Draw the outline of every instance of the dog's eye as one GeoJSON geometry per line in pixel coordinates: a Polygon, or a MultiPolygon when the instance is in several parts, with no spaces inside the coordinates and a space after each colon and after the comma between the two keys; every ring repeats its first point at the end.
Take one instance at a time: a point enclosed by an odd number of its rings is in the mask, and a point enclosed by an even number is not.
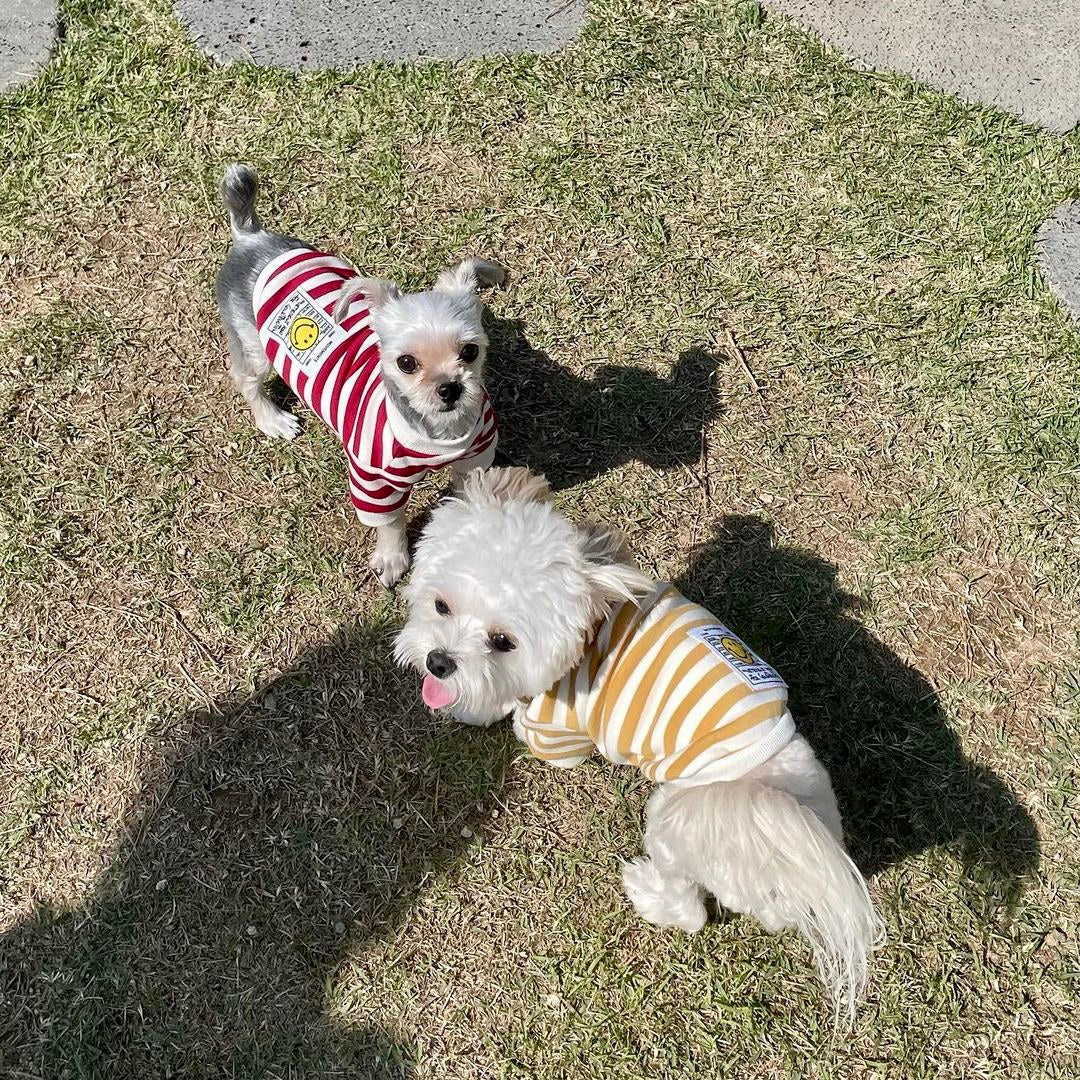
{"type": "Polygon", "coordinates": [[[515,643],[510,637],[500,632],[496,632],[489,635],[488,643],[493,650],[501,652],[508,652],[512,650],[516,647],[515,643]]]}
{"type": "Polygon", "coordinates": [[[450,615],[450,607],[443,599],[437,598],[434,603],[435,611],[441,615],[450,615]]]}
{"type": "Polygon", "coordinates": [[[466,343],[461,349],[459,356],[460,360],[465,363],[472,363],[478,358],[479,352],[479,348],[477,344],[473,343],[466,343]]]}
{"type": "Polygon", "coordinates": [[[409,354],[402,354],[397,359],[397,365],[402,372],[409,374],[413,373],[417,370],[418,364],[416,358],[409,354]]]}

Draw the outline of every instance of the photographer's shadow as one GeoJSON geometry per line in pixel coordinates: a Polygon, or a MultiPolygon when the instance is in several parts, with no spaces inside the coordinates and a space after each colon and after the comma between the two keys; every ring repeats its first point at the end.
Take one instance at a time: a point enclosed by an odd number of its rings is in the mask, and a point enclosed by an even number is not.
{"type": "Polygon", "coordinates": [[[602,365],[585,378],[568,371],[528,343],[521,321],[495,319],[489,327],[491,348],[485,377],[500,423],[500,459],[512,464],[527,464],[532,471],[544,474],[555,491],[591,480],[634,459],[660,471],[697,462],[701,458],[703,428],[722,412],[714,381],[717,359],[701,347],[681,353],[668,376],[663,378],[643,368],[602,365]]]}
{"type": "Polygon", "coordinates": [[[258,689],[188,715],[176,724],[176,753],[143,781],[111,866],[91,897],[74,911],[43,908],[0,940],[0,1075],[146,1077],[348,1076],[364,1080],[400,1080],[413,1074],[411,1049],[380,1029],[381,1002],[363,998],[362,981],[347,990],[358,997],[341,1024],[331,1015],[339,971],[371,941],[387,935],[414,903],[427,878],[461,856],[472,835],[482,835],[487,814],[479,806],[501,783],[514,743],[509,730],[482,731],[436,719],[420,706],[414,678],[391,665],[386,632],[354,627],[300,658],[292,670],[258,689]]]}
{"type": "Polygon", "coordinates": [[[794,720],[828,766],[839,801],[853,857],[865,872],[873,873],[929,848],[945,848],[961,861],[970,897],[986,912],[1011,906],[1040,861],[1036,824],[1007,785],[990,770],[966,758],[928,680],[875,639],[857,619],[861,601],[837,588],[835,566],[809,552],[775,546],[772,526],[758,518],[733,516],[725,519],[711,540],[696,551],[678,587],[705,605],[766,655],[788,682],[794,720]]]}

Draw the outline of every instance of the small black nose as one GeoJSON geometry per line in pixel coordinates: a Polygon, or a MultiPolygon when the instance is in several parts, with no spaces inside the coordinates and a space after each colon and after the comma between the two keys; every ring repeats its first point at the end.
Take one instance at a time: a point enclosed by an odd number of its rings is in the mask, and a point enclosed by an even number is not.
{"type": "Polygon", "coordinates": [[[452,404],[458,400],[462,392],[462,387],[460,383],[456,382],[446,382],[439,385],[436,392],[439,398],[444,402],[448,404],[452,404]]]}
{"type": "Polygon", "coordinates": [[[456,669],[456,663],[451,656],[441,650],[431,650],[426,657],[426,666],[429,672],[437,678],[441,679],[453,674],[456,669]]]}

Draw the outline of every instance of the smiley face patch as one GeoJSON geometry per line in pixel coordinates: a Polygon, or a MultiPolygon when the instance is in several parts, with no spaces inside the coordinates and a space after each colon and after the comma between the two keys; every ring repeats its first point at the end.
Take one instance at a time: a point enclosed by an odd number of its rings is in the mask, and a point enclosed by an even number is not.
{"type": "Polygon", "coordinates": [[[315,345],[319,336],[319,328],[317,323],[305,314],[294,319],[289,330],[289,341],[297,351],[306,351],[315,345]]]}
{"type": "Polygon", "coordinates": [[[776,670],[758,656],[724,625],[717,624],[689,629],[688,635],[704,644],[732,669],[736,675],[755,690],[773,687],[786,687],[786,683],[776,670]]]}
{"type": "Polygon", "coordinates": [[[328,316],[302,288],[286,298],[270,320],[263,328],[263,334],[277,341],[290,357],[306,374],[311,375],[345,337],[343,329],[328,316]]]}

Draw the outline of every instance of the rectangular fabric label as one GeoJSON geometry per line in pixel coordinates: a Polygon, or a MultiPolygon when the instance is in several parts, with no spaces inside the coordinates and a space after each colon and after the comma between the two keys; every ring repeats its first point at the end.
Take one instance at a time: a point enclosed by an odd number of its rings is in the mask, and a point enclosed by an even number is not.
{"type": "Polygon", "coordinates": [[[786,687],[786,683],[774,668],[763,660],[727,627],[721,624],[715,624],[692,629],[688,631],[689,636],[703,643],[718,656],[746,683],[755,690],[773,687],[786,687]]]}
{"type": "Polygon", "coordinates": [[[284,348],[292,359],[306,374],[311,375],[335,347],[345,339],[345,331],[337,324],[303,291],[298,290],[287,297],[268,323],[264,325],[263,332],[278,341],[284,348]]]}

